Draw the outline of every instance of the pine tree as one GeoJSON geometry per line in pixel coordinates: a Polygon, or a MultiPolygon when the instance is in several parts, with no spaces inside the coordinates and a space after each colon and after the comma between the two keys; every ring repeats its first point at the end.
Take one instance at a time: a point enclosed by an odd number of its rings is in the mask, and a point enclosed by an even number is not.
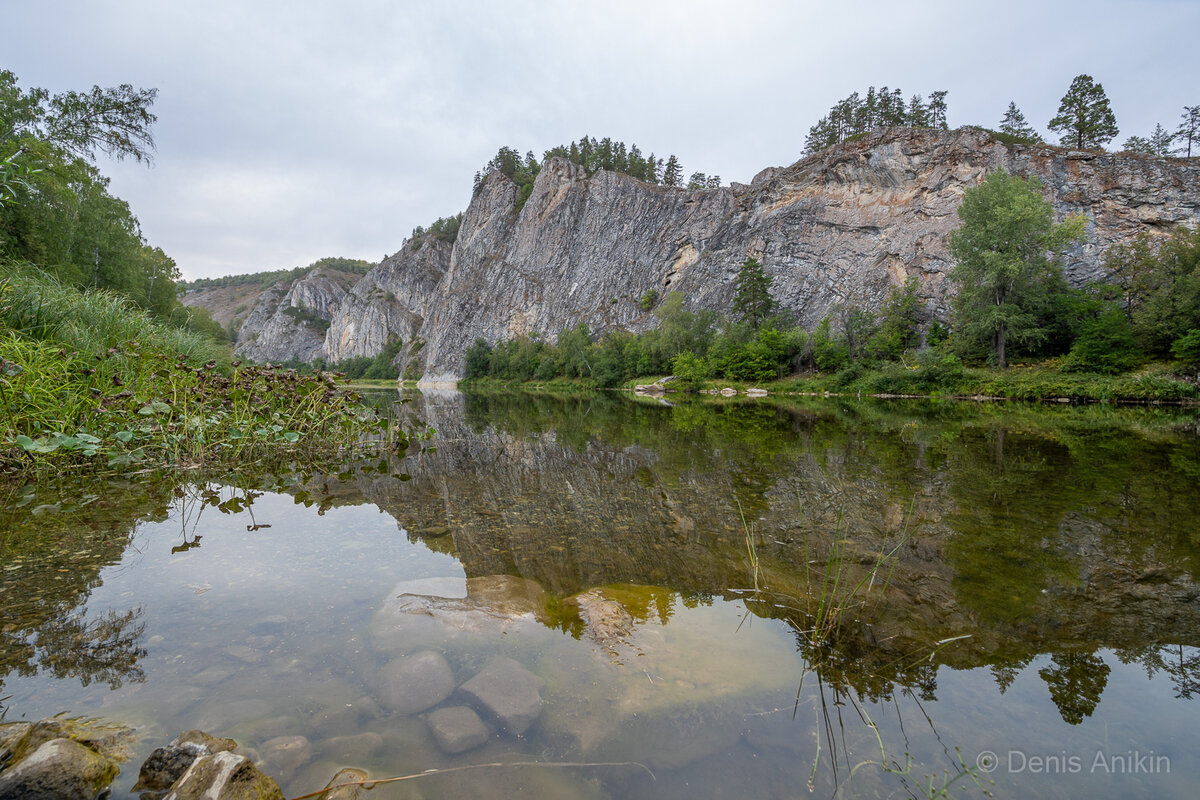
{"type": "Polygon", "coordinates": [[[1048,124],[1050,129],[1061,134],[1060,143],[1064,146],[1073,146],[1079,149],[1098,149],[1116,136],[1119,132],[1114,114],[1101,84],[1094,82],[1091,76],[1082,74],[1075,78],[1061,101],[1058,113],[1048,124]]]}
{"type": "Polygon", "coordinates": [[[1033,127],[1029,125],[1025,117],[1015,104],[1011,100],[1009,106],[999,126],[999,132],[1012,136],[1037,142],[1041,142],[1042,138],[1033,127]]]}
{"type": "Polygon", "coordinates": [[[930,120],[930,126],[944,130],[948,130],[947,117],[947,106],[945,98],[948,93],[948,90],[940,90],[931,93],[928,105],[928,109],[930,120]]]}
{"type": "Polygon", "coordinates": [[[773,279],[766,274],[762,264],[757,258],[749,257],[740,265],[735,284],[735,297],[733,305],[733,313],[740,320],[749,322],[756,331],[776,308],[776,304],[769,294],[773,279]]]}
{"type": "Polygon", "coordinates": [[[642,155],[640,149],[636,144],[631,144],[628,155],[629,170],[628,174],[641,180],[645,180],[646,174],[646,160],[642,155]]]}
{"type": "Polygon", "coordinates": [[[1149,139],[1150,149],[1153,154],[1160,157],[1168,157],[1171,153],[1171,147],[1175,139],[1175,135],[1166,131],[1161,124],[1157,124],[1149,139]]]}
{"type": "Polygon", "coordinates": [[[697,171],[690,176],[687,186],[688,190],[697,190],[706,188],[707,184],[707,176],[702,172],[697,171]]]}
{"type": "Polygon", "coordinates": [[[721,179],[719,175],[709,175],[707,181],[706,188],[720,188],[722,184],[721,179]]]}
{"type": "Polygon", "coordinates": [[[909,102],[907,113],[907,123],[909,127],[918,128],[922,128],[929,127],[929,117],[928,108],[920,94],[914,94],[909,102]]]}
{"type": "Polygon", "coordinates": [[[1143,154],[1152,154],[1152,147],[1150,141],[1146,138],[1134,135],[1128,138],[1122,145],[1122,149],[1127,152],[1143,154]]]}
{"type": "Polygon", "coordinates": [[[660,183],[661,177],[661,160],[657,159],[652,152],[647,158],[646,162],[646,181],[655,184],[660,183]]]}
{"type": "Polygon", "coordinates": [[[1200,105],[1190,106],[1185,106],[1181,117],[1182,121],[1176,130],[1174,138],[1182,143],[1175,152],[1187,158],[1192,156],[1193,145],[1200,144],[1200,105]]]}
{"type": "Polygon", "coordinates": [[[676,156],[672,153],[669,157],[664,168],[662,180],[663,184],[667,186],[676,187],[680,186],[682,181],[682,168],[676,156]]]}

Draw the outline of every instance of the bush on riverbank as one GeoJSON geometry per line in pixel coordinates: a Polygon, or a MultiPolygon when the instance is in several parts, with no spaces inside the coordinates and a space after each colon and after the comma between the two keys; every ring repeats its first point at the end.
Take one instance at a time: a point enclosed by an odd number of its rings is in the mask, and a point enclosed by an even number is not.
{"type": "Polygon", "coordinates": [[[21,472],[87,465],[123,469],[142,466],[244,463],[280,448],[298,451],[347,447],[380,424],[374,414],[360,404],[357,395],[339,389],[330,372],[304,376],[268,365],[245,367],[230,361],[230,351],[207,338],[165,325],[120,296],[106,291],[81,292],[28,265],[4,265],[0,273],[0,471],[21,472]]]}

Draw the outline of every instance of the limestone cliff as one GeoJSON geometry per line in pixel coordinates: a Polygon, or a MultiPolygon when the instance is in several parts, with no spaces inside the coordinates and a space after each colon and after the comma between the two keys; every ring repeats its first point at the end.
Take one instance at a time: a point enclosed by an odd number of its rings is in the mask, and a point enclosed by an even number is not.
{"type": "Polygon", "coordinates": [[[328,298],[329,326],[326,336],[283,312],[302,303],[290,291],[285,297],[265,293],[243,328],[242,338],[256,337],[241,350],[252,358],[321,357],[331,360],[378,353],[391,335],[406,343],[401,358],[430,382],[460,377],[463,351],[477,336],[489,340],[532,332],[551,336],[583,321],[595,332],[619,327],[640,332],[656,322],[638,301],[649,292],[682,292],[688,308],[730,309],[737,267],[749,256],[760,257],[773,280],[773,296],[809,327],[844,300],[876,308],[891,287],[915,276],[933,312],[945,315],[949,258],[945,236],[958,225],[956,211],[964,192],[996,168],[1039,178],[1059,217],[1079,212],[1089,219],[1087,241],[1068,254],[1065,273],[1074,286],[1101,277],[1104,250],[1143,231],[1166,231],[1176,224],[1200,225],[1200,166],[1133,155],[1072,151],[1050,146],[1008,146],[973,128],[952,132],[892,128],[834,147],[784,168],[766,168],[748,185],[696,191],[651,185],[622,174],[600,171],[593,175],[562,159],[547,160],[526,203],[517,210],[517,187],[500,173],[490,174],[473,197],[453,247],[428,236],[411,242],[361,279],[348,293],[328,298]]]}
{"type": "Polygon", "coordinates": [[[325,335],[334,314],[340,309],[354,276],[337,270],[317,268],[291,283],[278,283],[264,290],[258,297],[239,333],[235,353],[251,360],[262,361],[297,359],[307,361],[324,355],[325,335]]]}

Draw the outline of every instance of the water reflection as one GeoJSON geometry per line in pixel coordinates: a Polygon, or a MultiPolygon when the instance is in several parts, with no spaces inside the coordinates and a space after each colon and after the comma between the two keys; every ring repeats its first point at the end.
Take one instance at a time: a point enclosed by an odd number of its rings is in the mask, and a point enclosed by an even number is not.
{"type": "MultiPolygon", "coordinates": [[[[457,681],[478,673],[498,653],[520,661],[547,681],[545,712],[533,739],[499,739],[487,748],[529,749],[559,759],[646,760],[661,778],[656,787],[635,776],[595,778],[610,796],[684,796],[683,784],[736,794],[747,770],[761,769],[754,794],[790,797],[802,783],[832,794],[850,782],[855,793],[921,790],[930,769],[958,788],[972,788],[970,767],[1004,702],[1053,709],[1030,738],[1050,740],[1100,719],[1133,724],[1120,708],[1140,705],[1129,676],[1169,683],[1176,702],[1190,700],[1200,685],[1198,558],[1200,454],[1193,411],[778,400],[664,405],[612,395],[565,398],[450,394],[403,407],[412,425],[433,425],[437,437],[406,453],[381,454],[320,470],[253,473],[196,481],[179,477],[13,492],[0,515],[1,681],[43,676],[111,687],[117,708],[150,708],[184,728],[210,724],[258,746],[297,727],[331,760],[348,745],[333,739],[372,734],[374,759],[393,745],[414,755],[382,769],[422,769],[440,759],[419,720],[404,728],[378,708],[378,674],[391,661],[429,650],[445,653],[457,681]]],[[[1000,724],[1004,736],[1021,736],[1026,719],[1000,724]]]]}

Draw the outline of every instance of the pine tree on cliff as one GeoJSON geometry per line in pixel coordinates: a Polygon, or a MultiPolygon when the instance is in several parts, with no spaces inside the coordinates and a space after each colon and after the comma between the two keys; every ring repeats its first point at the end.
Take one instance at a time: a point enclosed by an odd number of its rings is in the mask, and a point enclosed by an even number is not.
{"type": "Polygon", "coordinates": [[[676,187],[680,186],[682,182],[682,168],[676,156],[672,153],[668,158],[663,171],[662,183],[667,186],[676,187]]]}
{"type": "Polygon", "coordinates": [[[1191,158],[1194,145],[1200,144],[1200,105],[1190,106],[1185,106],[1181,115],[1182,121],[1175,133],[1175,139],[1181,143],[1175,152],[1187,158],[1191,158]]]}
{"type": "Polygon", "coordinates": [[[1082,74],[1075,78],[1061,101],[1057,115],[1048,123],[1050,129],[1061,134],[1060,144],[1081,149],[1099,149],[1118,134],[1116,119],[1102,85],[1095,82],[1090,75],[1082,74]]]}
{"type": "Polygon", "coordinates": [[[947,115],[947,105],[946,100],[947,90],[940,90],[931,93],[928,105],[928,111],[930,119],[930,126],[944,130],[948,130],[947,115]]]}
{"type": "Polygon", "coordinates": [[[1042,138],[1034,128],[1029,125],[1025,117],[1013,101],[1011,101],[999,127],[999,131],[1007,135],[1042,143],[1042,138]]]}

